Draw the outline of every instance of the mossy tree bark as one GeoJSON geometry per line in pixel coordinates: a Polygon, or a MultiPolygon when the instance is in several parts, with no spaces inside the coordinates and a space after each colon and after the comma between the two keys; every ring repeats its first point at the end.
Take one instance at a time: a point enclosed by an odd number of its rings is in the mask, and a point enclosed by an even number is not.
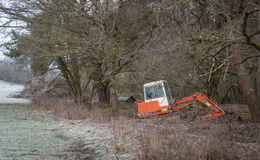
{"type": "Polygon", "coordinates": [[[79,72],[75,57],[72,57],[71,59],[72,63],[70,68],[62,57],[58,57],[57,60],[56,60],[59,66],[59,68],[68,85],[75,103],[78,104],[80,104],[82,101],[82,92],[81,88],[79,72]]]}
{"type": "Polygon", "coordinates": [[[260,106],[257,100],[256,94],[255,96],[254,94],[254,90],[250,84],[250,83],[247,78],[247,75],[244,63],[241,63],[241,56],[239,53],[235,53],[234,56],[235,68],[238,78],[240,88],[242,92],[244,98],[247,104],[251,115],[253,120],[259,122],[260,122],[260,106]]]}

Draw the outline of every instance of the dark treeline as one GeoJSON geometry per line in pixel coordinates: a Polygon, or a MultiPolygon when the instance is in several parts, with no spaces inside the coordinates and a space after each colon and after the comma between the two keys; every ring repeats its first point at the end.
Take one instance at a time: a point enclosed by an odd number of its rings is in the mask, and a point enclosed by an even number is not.
{"type": "Polygon", "coordinates": [[[1,26],[2,30],[8,28],[16,28],[11,31],[12,40],[5,44],[10,51],[6,55],[31,64],[34,76],[42,75],[53,67],[57,67],[66,81],[71,96],[77,104],[88,101],[90,105],[94,98],[103,104],[109,104],[115,112],[118,108],[117,94],[142,93],[142,83],[162,79],[169,81],[174,96],[187,96],[194,92],[203,92],[219,102],[224,103],[246,103],[254,120],[260,120],[260,69],[259,65],[260,49],[260,5],[258,0],[163,0],[75,0],[41,0],[35,1],[17,0],[11,1],[8,5],[0,4],[0,10],[9,20],[1,26]],[[21,22],[13,26],[14,22],[21,22]]]}
{"type": "Polygon", "coordinates": [[[23,67],[22,68],[19,64],[9,63],[11,62],[6,63],[0,62],[0,80],[1,80],[14,83],[21,84],[25,84],[26,82],[32,78],[31,71],[30,73],[30,69],[23,67]]]}

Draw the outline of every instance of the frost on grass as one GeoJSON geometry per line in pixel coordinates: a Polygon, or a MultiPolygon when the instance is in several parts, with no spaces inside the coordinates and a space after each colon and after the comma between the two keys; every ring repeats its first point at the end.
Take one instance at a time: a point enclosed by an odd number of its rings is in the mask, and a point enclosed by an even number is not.
{"type": "Polygon", "coordinates": [[[116,159],[113,146],[114,140],[114,136],[112,135],[112,131],[108,124],[96,124],[90,121],[84,120],[64,120],[59,122],[59,126],[63,129],[64,133],[66,136],[81,140],[84,142],[84,147],[81,149],[86,150],[93,149],[95,150],[95,154],[97,159],[116,159]]]}
{"type": "Polygon", "coordinates": [[[28,108],[24,107],[20,107],[0,106],[0,160],[14,159],[18,160],[27,159],[47,159],[45,160],[54,159],[74,159],[72,151],[69,150],[71,144],[76,141],[71,138],[66,138],[59,136],[63,134],[59,129],[57,124],[53,121],[43,120],[39,120],[32,116],[28,108]]]}

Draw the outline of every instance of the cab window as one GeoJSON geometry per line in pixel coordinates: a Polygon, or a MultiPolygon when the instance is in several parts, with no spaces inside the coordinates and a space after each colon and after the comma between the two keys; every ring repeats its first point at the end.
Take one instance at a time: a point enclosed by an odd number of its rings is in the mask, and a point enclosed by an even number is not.
{"type": "Polygon", "coordinates": [[[145,92],[146,100],[150,100],[156,98],[164,97],[164,93],[162,84],[160,84],[156,85],[147,87],[145,87],[145,92]]]}

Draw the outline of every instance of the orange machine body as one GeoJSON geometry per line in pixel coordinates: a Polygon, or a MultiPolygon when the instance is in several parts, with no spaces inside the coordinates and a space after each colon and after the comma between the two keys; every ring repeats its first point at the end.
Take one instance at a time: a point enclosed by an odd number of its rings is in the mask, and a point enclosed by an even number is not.
{"type": "Polygon", "coordinates": [[[212,100],[205,95],[201,93],[196,93],[190,96],[186,97],[174,102],[172,102],[172,98],[169,89],[168,85],[166,81],[161,80],[161,81],[152,82],[150,83],[144,84],[144,92],[145,102],[138,103],[138,116],[141,117],[147,117],[157,115],[164,114],[175,111],[178,111],[189,106],[194,104],[190,102],[196,101],[200,102],[204,104],[208,107],[215,111],[215,112],[202,116],[206,119],[211,119],[223,116],[225,113],[217,104],[217,103],[212,100]]]}
{"type": "Polygon", "coordinates": [[[170,110],[171,109],[167,106],[160,106],[158,101],[151,101],[147,102],[144,102],[138,103],[138,116],[141,117],[147,117],[160,114],[165,114],[169,112],[170,110]]]}

